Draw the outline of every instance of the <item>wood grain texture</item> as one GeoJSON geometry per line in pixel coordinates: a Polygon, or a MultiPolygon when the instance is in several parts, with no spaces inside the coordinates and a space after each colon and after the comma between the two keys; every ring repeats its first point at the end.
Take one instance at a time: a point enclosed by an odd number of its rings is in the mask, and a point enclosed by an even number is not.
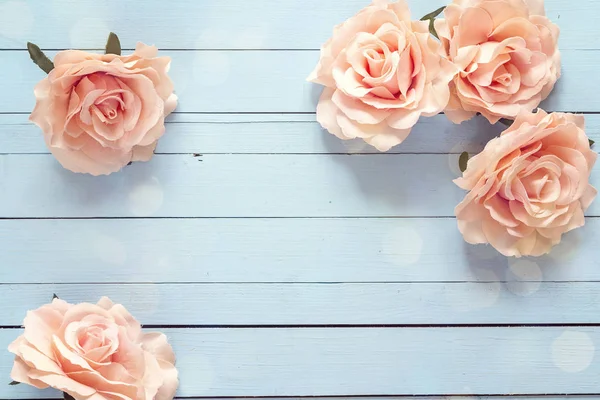
{"type": "MultiPolygon", "coordinates": [[[[164,329],[177,355],[181,383],[178,396],[257,396],[370,395],[513,394],[580,394],[597,393],[600,382],[600,367],[595,348],[600,341],[600,327],[553,328],[292,328],[269,329],[164,329]]],[[[51,393],[24,386],[0,385],[0,398],[25,399],[36,397],[50,397],[51,393]]],[[[5,348],[21,331],[17,329],[0,330],[0,347],[5,348]]],[[[11,355],[3,351],[0,355],[0,376],[7,376],[11,366],[11,355]]]]}
{"type": "Polygon", "coordinates": [[[32,285],[0,285],[0,298],[4,305],[0,310],[0,321],[3,326],[20,326],[27,311],[49,302],[53,293],[71,303],[89,302],[94,303],[103,296],[108,296],[115,302],[125,304],[130,312],[146,325],[161,326],[264,326],[359,325],[481,325],[592,324],[600,324],[600,282],[564,283],[526,281],[537,278],[533,268],[517,265],[507,275],[506,282],[451,283],[285,284],[131,284],[109,285],[84,284],[32,285]]]}
{"type": "MultiPolygon", "coordinates": [[[[370,156],[272,155],[206,155],[199,157],[188,155],[157,155],[148,163],[136,163],[127,167],[119,174],[107,177],[95,177],[72,173],[63,169],[51,155],[0,155],[0,187],[6,195],[0,197],[0,217],[116,217],[139,216],[168,217],[252,217],[363,216],[452,216],[454,207],[465,194],[451,182],[458,175],[449,169],[453,158],[446,155],[374,155],[370,156]]],[[[592,208],[591,215],[598,209],[592,208]]]]}
{"type": "MultiPolygon", "coordinates": [[[[314,68],[319,58],[319,51],[166,51],[161,54],[172,57],[170,76],[174,82],[179,101],[176,112],[213,112],[294,113],[303,112],[314,113],[322,87],[305,81],[307,77],[314,68]]],[[[593,112],[600,110],[600,98],[593,89],[600,84],[600,76],[595,71],[600,62],[600,51],[563,50],[562,55],[562,76],[551,95],[541,106],[548,111],[593,112]]],[[[0,63],[0,76],[9,76],[13,78],[3,82],[3,90],[13,95],[0,97],[0,113],[30,113],[35,103],[33,87],[45,75],[31,61],[26,51],[2,51],[4,63],[0,63]]],[[[49,57],[56,52],[48,52],[49,57]]]]}
{"type": "MultiPolygon", "coordinates": [[[[0,2],[0,74],[3,78],[0,110],[0,328],[0,349],[23,331],[18,328],[27,310],[48,302],[54,292],[70,302],[93,301],[105,294],[126,305],[141,322],[166,332],[175,348],[181,378],[180,399],[264,396],[274,400],[290,400],[297,396],[364,396],[369,400],[466,400],[499,400],[515,394],[514,400],[600,399],[600,364],[596,348],[600,343],[600,261],[597,238],[600,233],[600,204],[593,204],[585,227],[567,235],[548,257],[507,260],[490,247],[466,245],[457,229],[452,210],[465,194],[453,184],[460,152],[476,153],[503,128],[478,119],[458,126],[450,124],[443,115],[421,120],[407,141],[383,156],[361,142],[342,142],[320,129],[314,114],[321,88],[304,81],[319,59],[318,47],[331,35],[332,27],[368,4],[370,0],[193,0],[132,2],[87,0],[13,1],[0,2]],[[64,48],[102,49],[109,31],[117,32],[127,54],[138,40],[155,44],[173,59],[171,74],[181,103],[170,119],[153,161],[128,167],[121,173],[101,178],[73,174],[62,169],[48,153],[38,128],[26,120],[34,104],[33,87],[44,76],[30,61],[23,44],[32,40],[51,55],[64,48]]],[[[560,25],[563,75],[544,109],[586,113],[588,135],[600,144],[600,101],[595,88],[600,85],[600,38],[597,21],[600,3],[593,0],[545,0],[549,17],[560,25]]],[[[0,354],[0,400],[59,398],[58,392],[1,384],[9,381],[12,356],[4,350],[0,354]]],[[[415,19],[445,3],[440,0],[409,0],[415,19]]],[[[591,181],[600,188],[599,164],[591,181]]]]}
{"type": "Polygon", "coordinates": [[[600,264],[595,238],[600,235],[600,219],[589,218],[585,227],[565,235],[563,241],[549,256],[520,260],[503,257],[489,246],[472,246],[465,243],[453,219],[123,219],[96,220],[0,220],[0,235],[3,249],[0,283],[120,283],[125,282],[172,283],[321,282],[487,282],[518,280],[557,282],[600,281],[600,264]],[[519,272],[520,278],[512,278],[511,266],[519,272]]]}
{"type": "MultiPolygon", "coordinates": [[[[162,48],[192,49],[316,49],[331,36],[333,27],[369,4],[369,0],[347,0],[342,2],[335,0],[265,0],[250,2],[242,0],[218,1],[179,0],[175,2],[150,2],[142,9],[135,3],[128,4],[115,0],[96,1],[92,0],[55,0],[51,2],[25,3],[25,7],[2,7],[5,25],[0,38],[0,49],[21,49],[26,41],[32,41],[44,48],[85,48],[102,49],[110,30],[118,33],[124,48],[133,48],[138,40],[153,43],[162,48]],[[21,25],[16,27],[14,20],[21,21],[21,25]]],[[[592,34],[596,23],[594,11],[598,4],[593,0],[580,0],[567,4],[563,0],[545,0],[548,17],[563,28],[561,34],[561,48],[566,49],[600,49],[600,38],[592,34]]],[[[413,18],[417,19],[447,3],[442,0],[409,0],[413,18]]]]}
{"type": "MultiPolygon", "coordinates": [[[[466,194],[451,181],[460,175],[458,168],[458,154],[445,155],[435,154],[366,155],[157,155],[149,162],[129,165],[116,175],[100,177],[72,173],[62,168],[51,155],[0,155],[0,189],[5,193],[0,199],[0,218],[107,217],[428,217],[453,216],[455,207],[466,194]]],[[[594,167],[590,182],[600,187],[600,162],[594,167]]],[[[600,216],[600,204],[596,201],[588,210],[587,216],[600,216]]]]}
{"type": "MultiPolygon", "coordinates": [[[[376,149],[361,140],[342,141],[322,129],[315,119],[315,115],[298,114],[294,115],[268,114],[257,115],[235,114],[172,114],[168,119],[165,135],[159,142],[156,154],[198,153],[203,154],[356,154],[379,153],[376,149]]],[[[502,124],[490,125],[484,118],[477,118],[459,125],[453,124],[443,114],[435,117],[421,119],[405,142],[391,149],[387,154],[434,153],[446,153],[459,154],[465,151],[474,154],[479,153],[490,139],[499,135],[504,128],[502,124]]],[[[0,115],[0,154],[47,154],[48,150],[44,143],[40,129],[28,121],[28,115],[0,115]]],[[[586,118],[586,134],[600,144],[600,115],[588,114],[586,118]]]]}

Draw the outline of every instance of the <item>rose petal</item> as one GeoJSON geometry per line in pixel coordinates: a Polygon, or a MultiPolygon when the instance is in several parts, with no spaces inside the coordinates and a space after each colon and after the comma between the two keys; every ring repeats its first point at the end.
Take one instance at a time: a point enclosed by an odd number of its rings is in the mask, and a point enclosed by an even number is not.
{"type": "Polygon", "coordinates": [[[39,389],[45,389],[49,386],[43,382],[36,379],[32,379],[29,375],[31,368],[20,358],[16,357],[14,361],[13,367],[11,371],[10,377],[13,381],[22,383],[30,385],[35,387],[39,389]]]}
{"type": "Polygon", "coordinates": [[[149,352],[154,355],[157,359],[165,361],[174,364],[175,362],[175,355],[171,346],[168,342],[167,338],[164,334],[156,332],[151,333],[147,333],[142,336],[141,342],[145,350],[149,352]]]}
{"type": "Polygon", "coordinates": [[[390,115],[390,111],[377,109],[366,104],[360,100],[351,98],[343,93],[339,90],[338,90],[333,93],[332,100],[333,102],[344,115],[360,124],[377,124],[383,121],[386,117],[390,115]]]}
{"type": "Polygon", "coordinates": [[[460,19],[458,34],[460,47],[464,47],[481,43],[486,42],[493,29],[493,22],[490,14],[483,9],[473,7],[465,10],[460,19]]]}
{"type": "Polygon", "coordinates": [[[81,383],[77,380],[64,375],[44,374],[37,371],[30,371],[30,377],[37,380],[38,380],[51,387],[67,393],[76,398],[87,398],[91,396],[95,393],[95,390],[89,386],[81,383]]]}
{"type": "Polygon", "coordinates": [[[323,91],[317,106],[316,115],[317,120],[323,128],[327,129],[328,131],[341,139],[347,139],[337,122],[337,115],[339,110],[332,100],[332,97],[335,92],[335,90],[326,87],[323,91]]]}

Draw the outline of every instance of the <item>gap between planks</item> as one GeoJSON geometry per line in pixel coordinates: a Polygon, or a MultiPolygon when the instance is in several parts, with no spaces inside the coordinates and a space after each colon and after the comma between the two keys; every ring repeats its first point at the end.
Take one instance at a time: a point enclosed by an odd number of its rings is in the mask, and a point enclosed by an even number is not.
{"type": "MultiPolygon", "coordinates": [[[[233,324],[229,325],[186,325],[182,324],[160,325],[151,325],[141,324],[143,329],[216,329],[262,330],[275,329],[381,329],[469,329],[492,328],[596,328],[600,327],[600,323],[548,323],[544,324],[448,324],[444,325],[436,324],[379,324],[375,325],[363,324],[345,325],[347,324],[329,325],[315,324],[293,325],[237,325],[233,324]]],[[[23,329],[23,325],[0,325],[0,330],[19,330],[23,329]]]]}
{"type": "MultiPolygon", "coordinates": [[[[506,394],[464,395],[447,394],[443,395],[423,395],[419,396],[411,395],[378,395],[378,396],[364,395],[315,396],[245,396],[201,397],[175,397],[174,400],[224,400],[247,399],[284,400],[306,399],[319,400],[332,400],[353,399],[376,400],[392,400],[396,399],[401,400],[407,399],[414,400],[500,400],[509,398],[511,400],[593,400],[597,400],[599,394],[588,394],[584,395],[576,394],[552,395],[541,394],[519,395],[506,394]]],[[[57,397],[51,398],[22,399],[19,400],[56,400],[57,397]]],[[[11,398],[6,398],[0,397],[0,400],[14,400],[11,398]]]]}

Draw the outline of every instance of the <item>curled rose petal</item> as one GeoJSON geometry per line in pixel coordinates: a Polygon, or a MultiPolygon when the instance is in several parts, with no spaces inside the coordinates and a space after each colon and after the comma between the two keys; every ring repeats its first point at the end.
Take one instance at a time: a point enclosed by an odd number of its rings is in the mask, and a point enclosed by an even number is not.
{"type": "Polygon", "coordinates": [[[320,61],[307,80],[326,86],[317,105],[317,121],[331,133],[343,140],[360,138],[381,151],[386,151],[402,142],[408,135],[421,116],[434,116],[445,108],[450,98],[449,83],[457,72],[456,67],[441,55],[441,45],[429,35],[428,21],[411,21],[410,11],[404,0],[392,2],[378,0],[335,28],[332,38],[322,47],[320,61]]]}
{"type": "Polygon", "coordinates": [[[24,322],[25,332],[9,345],[9,351],[16,356],[11,376],[12,380],[41,388],[53,387],[68,394],[77,400],[90,399],[152,399],[169,400],[174,398],[178,383],[174,353],[165,336],[159,333],[142,333],[139,324],[122,305],[113,303],[107,298],[102,298],[97,305],[84,303],[72,305],[55,298],[52,303],[29,312],[24,322]]]}
{"type": "Polygon", "coordinates": [[[443,54],[461,70],[454,78],[451,84],[452,97],[444,113],[455,123],[460,123],[480,113],[492,123],[504,118],[514,119],[521,111],[532,111],[549,95],[561,74],[560,55],[558,48],[559,28],[545,16],[544,0],[454,0],[444,11],[445,18],[436,20],[434,25],[443,45],[443,54]]]}
{"type": "Polygon", "coordinates": [[[463,176],[455,181],[458,186],[470,192],[455,210],[459,229],[468,243],[475,244],[489,243],[505,256],[539,256],[550,252],[552,247],[560,242],[563,234],[585,225],[584,212],[590,205],[598,192],[589,184],[589,177],[598,155],[591,150],[584,128],[583,117],[571,114],[557,113],[549,114],[539,109],[537,113],[524,112],[518,115],[514,123],[499,137],[490,141],[482,152],[470,160],[463,176]]]}
{"type": "Polygon", "coordinates": [[[170,57],[157,57],[157,48],[138,43],[135,52],[128,56],[119,56],[112,54],[96,54],[73,50],[59,52],[54,59],[55,67],[47,77],[37,84],[34,91],[37,103],[29,119],[42,129],[47,146],[63,167],[75,172],[97,175],[105,175],[118,171],[132,161],[149,161],[158,141],[165,131],[164,120],[176,107],[177,98],[173,93],[173,85],[168,75],[170,57]]]}

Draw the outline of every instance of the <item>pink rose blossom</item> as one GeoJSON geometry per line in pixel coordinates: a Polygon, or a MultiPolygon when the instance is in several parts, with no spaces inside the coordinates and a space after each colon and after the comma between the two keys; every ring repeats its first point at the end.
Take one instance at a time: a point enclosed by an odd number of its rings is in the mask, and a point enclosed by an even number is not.
{"type": "Polygon", "coordinates": [[[450,94],[448,84],[456,72],[455,67],[440,55],[440,44],[429,34],[428,21],[411,21],[410,11],[404,0],[392,3],[382,0],[375,0],[374,3],[334,29],[333,37],[322,47],[319,63],[308,80],[326,86],[317,107],[317,119],[324,128],[341,139],[361,138],[381,151],[386,151],[403,141],[421,116],[432,116],[441,112],[448,103],[450,94]]]}
{"type": "Polygon", "coordinates": [[[9,346],[9,351],[16,355],[11,377],[15,381],[31,385],[41,389],[51,387],[67,393],[77,400],[173,400],[178,384],[178,373],[174,366],[175,356],[165,336],[159,333],[142,333],[139,324],[122,305],[114,304],[107,298],[102,298],[97,305],[85,303],[74,305],[55,298],[51,303],[28,313],[24,321],[25,332],[9,346]]]}
{"type": "Polygon", "coordinates": [[[463,202],[457,206],[455,211],[459,228],[466,241],[472,244],[489,243],[505,256],[539,256],[549,252],[553,246],[559,243],[563,234],[584,225],[584,212],[595,198],[597,191],[589,184],[589,178],[598,154],[592,151],[584,129],[584,117],[579,115],[556,113],[549,114],[541,110],[536,113],[524,112],[518,116],[513,125],[498,137],[490,141],[482,152],[470,160],[462,178],[455,180],[456,185],[469,192],[463,202]]]}
{"type": "Polygon", "coordinates": [[[444,11],[445,19],[435,20],[435,27],[443,46],[445,54],[461,70],[454,79],[451,88],[452,96],[445,113],[455,124],[467,120],[480,113],[493,124],[502,118],[514,119],[521,111],[533,111],[550,93],[561,73],[560,56],[558,48],[559,28],[545,16],[543,0],[454,0],[444,11]]]}
{"type": "Polygon", "coordinates": [[[64,167],[75,172],[103,175],[118,171],[132,161],[148,161],[152,156],[158,140],[165,131],[164,118],[176,108],[177,98],[173,93],[173,85],[167,74],[170,64],[170,57],[157,57],[157,48],[138,43],[134,54],[127,56],[119,56],[111,54],[102,55],[73,50],[59,52],[54,59],[55,68],[35,88],[37,103],[29,119],[42,129],[46,143],[52,153],[64,167]]]}

